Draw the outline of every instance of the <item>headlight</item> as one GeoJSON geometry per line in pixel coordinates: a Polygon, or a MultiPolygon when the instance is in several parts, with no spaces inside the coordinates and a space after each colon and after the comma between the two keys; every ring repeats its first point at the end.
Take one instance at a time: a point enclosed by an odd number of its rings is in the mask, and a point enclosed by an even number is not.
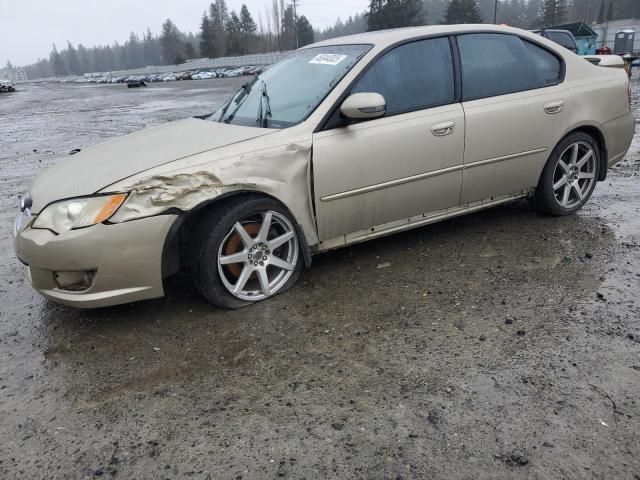
{"type": "Polygon", "coordinates": [[[72,229],[90,226],[103,222],[112,216],[128,196],[124,194],[109,195],[71,199],[50,204],[37,216],[32,228],[48,229],[57,233],[61,233],[72,229]]]}

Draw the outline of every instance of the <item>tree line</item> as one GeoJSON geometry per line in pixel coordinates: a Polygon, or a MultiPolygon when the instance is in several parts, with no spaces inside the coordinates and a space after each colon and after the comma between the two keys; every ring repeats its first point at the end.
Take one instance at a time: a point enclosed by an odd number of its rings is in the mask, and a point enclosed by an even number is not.
{"type": "Polygon", "coordinates": [[[171,19],[164,21],[159,35],[154,35],[149,28],[140,38],[134,31],[122,45],[116,42],[112,45],[86,47],[80,44],[76,47],[68,41],[66,48],[59,50],[55,43],[48,57],[25,67],[28,78],[42,78],[56,76],[79,75],[92,72],[104,72],[130,69],[153,65],[169,65],[183,63],[187,60],[198,58],[211,58],[294,49],[314,42],[314,30],[307,18],[297,14],[296,0],[289,4],[282,0],[272,0],[272,4],[264,11],[264,19],[261,11],[256,22],[246,5],[242,5],[239,13],[228,8],[225,0],[215,0],[203,14],[198,34],[181,32],[171,19]]]}
{"type": "Polygon", "coordinates": [[[381,29],[434,24],[483,23],[498,23],[526,29],[532,29],[572,22],[601,23],[611,20],[634,18],[640,18],[640,0],[498,0],[497,5],[495,0],[370,0],[369,8],[365,11],[351,16],[345,21],[338,19],[332,27],[316,32],[316,39],[323,39],[381,29]]]}
{"type": "Polygon", "coordinates": [[[297,0],[272,0],[258,16],[257,23],[246,5],[241,6],[239,13],[228,8],[225,0],[214,0],[203,13],[198,34],[182,32],[169,18],[164,22],[159,35],[154,35],[149,28],[140,38],[134,31],[124,43],[86,48],[81,43],[75,48],[69,41],[62,51],[54,45],[48,57],[25,67],[28,78],[37,78],[131,69],[145,66],[178,64],[190,59],[206,57],[210,58],[276,51],[287,51],[312,43],[316,40],[381,29],[432,24],[483,23],[503,23],[517,27],[530,29],[578,21],[589,23],[628,18],[640,18],[640,0],[497,0],[447,0],[371,0],[367,10],[350,16],[345,22],[340,19],[331,27],[315,31],[306,16],[297,14],[297,0]]]}

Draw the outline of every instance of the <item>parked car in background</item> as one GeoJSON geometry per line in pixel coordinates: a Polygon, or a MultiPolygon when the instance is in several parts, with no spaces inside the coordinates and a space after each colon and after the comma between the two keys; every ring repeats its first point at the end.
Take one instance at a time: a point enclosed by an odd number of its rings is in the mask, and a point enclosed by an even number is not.
{"type": "Polygon", "coordinates": [[[192,79],[197,80],[215,78],[215,74],[213,72],[205,71],[201,71],[191,76],[192,79]]]}
{"type": "Polygon", "coordinates": [[[0,79],[0,93],[5,92],[14,92],[15,88],[13,84],[10,80],[4,79],[5,80],[0,79]]]}
{"type": "Polygon", "coordinates": [[[183,72],[176,74],[176,80],[188,80],[192,79],[192,76],[193,72],[187,71],[188,72],[183,72]]]}
{"type": "Polygon", "coordinates": [[[14,229],[16,255],[28,266],[28,277],[36,290],[57,302],[80,307],[97,307],[163,296],[163,278],[184,269],[189,272],[197,289],[214,305],[234,309],[271,297],[289,289],[311,262],[311,255],[525,198],[541,213],[560,216],[574,214],[588,201],[598,181],[605,180],[609,168],[625,156],[634,134],[628,79],[623,69],[594,66],[544,37],[515,28],[487,25],[444,25],[382,31],[331,39],[299,49],[242,87],[212,115],[168,123],[87,148],[40,174],[22,204],[14,229]]]}
{"type": "Polygon", "coordinates": [[[578,47],[575,39],[573,35],[570,31],[566,30],[552,29],[543,29],[539,30],[533,30],[533,32],[556,43],[577,54],[578,52],[578,47]]]}

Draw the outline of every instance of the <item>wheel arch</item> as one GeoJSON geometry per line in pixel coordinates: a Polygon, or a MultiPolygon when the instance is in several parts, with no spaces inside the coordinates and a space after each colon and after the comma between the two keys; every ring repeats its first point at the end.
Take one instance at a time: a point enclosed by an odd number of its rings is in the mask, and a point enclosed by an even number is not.
{"type": "Polygon", "coordinates": [[[265,192],[252,190],[236,190],[226,192],[214,198],[203,201],[188,211],[180,214],[172,226],[165,240],[162,256],[162,277],[165,278],[176,273],[189,264],[189,257],[192,235],[199,220],[213,210],[241,198],[254,197],[261,197],[268,198],[276,202],[283,208],[293,221],[298,237],[304,261],[305,267],[309,268],[311,264],[311,253],[306,236],[298,221],[286,204],[276,197],[265,192]]]}
{"type": "Polygon", "coordinates": [[[572,134],[581,132],[590,135],[596,141],[599,151],[600,162],[597,180],[602,182],[606,179],[608,167],[608,152],[606,138],[601,128],[593,124],[585,123],[586,124],[576,125],[565,133],[556,143],[557,146],[561,142],[568,136],[572,134]]]}

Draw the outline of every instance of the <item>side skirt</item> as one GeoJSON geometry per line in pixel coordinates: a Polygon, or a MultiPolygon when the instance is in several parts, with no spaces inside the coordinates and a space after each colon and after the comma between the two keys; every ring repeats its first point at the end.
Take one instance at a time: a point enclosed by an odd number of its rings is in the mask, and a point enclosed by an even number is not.
{"type": "Polygon", "coordinates": [[[370,228],[331,238],[320,242],[316,247],[314,253],[318,253],[365,241],[418,227],[492,207],[511,202],[528,196],[531,191],[523,191],[514,194],[510,194],[474,202],[434,212],[426,213],[401,220],[388,223],[370,228]]]}

